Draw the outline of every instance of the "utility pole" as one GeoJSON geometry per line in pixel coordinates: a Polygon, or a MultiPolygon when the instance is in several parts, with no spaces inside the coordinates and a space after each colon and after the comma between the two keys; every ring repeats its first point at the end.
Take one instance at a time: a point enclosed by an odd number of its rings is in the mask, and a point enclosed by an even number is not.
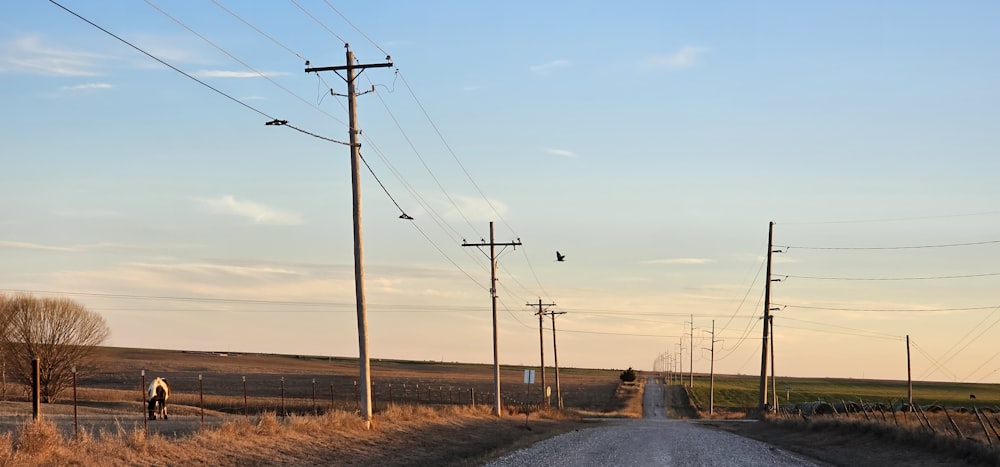
{"type": "Polygon", "coordinates": [[[710,353],[711,357],[710,362],[710,415],[714,413],[714,345],[717,341],[715,338],[715,320],[712,320],[712,324],[710,353]]]}
{"type": "Polygon", "coordinates": [[[561,312],[549,311],[548,313],[551,319],[552,324],[553,346],[554,367],[557,401],[557,408],[561,410],[563,407],[563,401],[561,395],[561,389],[559,375],[559,369],[557,352],[556,339],[555,316],[565,314],[565,312],[561,312]]]}
{"type": "Polygon", "coordinates": [[[353,224],[356,302],[359,346],[360,387],[361,413],[366,429],[370,429],[372,416],[372,404],[370,362],[368,346],[367,315],[365,296],[362,233],[360,177],[360,144],[358,140],[358,133],[355,82],[356,70],[394,66],[391,62],[372,64],[356,64],[353,52],[349,49],[349,44],[345,44],[347,65],[304,69],[306,73],[326,71],[346,71],[346,77],[340,76],[345,80],[348,89],[349,133],[350,141],[353,208],[353,224]]]}
{"type": "Polygon", "coordinates": [[[689,388],[693,390],[693,329],[693,314],[691,314],[690,329],[690,334],[689,357],[689,388]]]}
{"type": "Polygon", "coordinates": [[[909,335],[906,335],[907,357],[907,375],[908,387],[907,391],[908,401],[908,411],[912,411],[913,404],[912,395],[912,380],[911,371],[910,348],[910,342],[909,335]]]}
{"type": "Polygon", "coordinates": [[[505,247],[510,246],[516,249],[521,243],[519,239],[515,242],[499,243],[495,243],[494,228],[494,224],[491,220],[489,224],[490,231],[489,242],[482,241],[479,243],[473,243],[463,242],[462,247],[474,246],[477,247],[490,246],[489,257],[491,264],[491,282],[490,291],[492,303],[493,339],[494,371],[494,392],[495,396],[494,405],[494,415],[501,416],[501,396],[500,373],[498,354],[497,302],[496,275],[496,247],[501,246],[505,247]]]}
{"type": "MultiPolygon", "coordinates": [[[[548,406],[548,401],[546,395],[546,383],[545,368],[544,351],[543,328],[543,319],[546,314],[547,307],[555,306],[555,303],[543,304],[540,297],[537,304],[538,310],[537,314],[539,321],[540,358],[541,385],[542,405],[544,406],[548,406]]],[[[526,306],[535,306],[535,305],[527,302],[526,306]]]]}
{"type": "Polygon", "coordinates": [[[763,412],[766,408],[768,403],[767,398],[767,372],[768,350],[768,340],[770,317],[770,296],[771,268],[773,236],[773,229],[774,223],[772,220],[769,224],[766,267],[764,307],[762,347],[761,354],[761,368],[759,386],[759,396],[758,401],[759,409],[763,412]]]}

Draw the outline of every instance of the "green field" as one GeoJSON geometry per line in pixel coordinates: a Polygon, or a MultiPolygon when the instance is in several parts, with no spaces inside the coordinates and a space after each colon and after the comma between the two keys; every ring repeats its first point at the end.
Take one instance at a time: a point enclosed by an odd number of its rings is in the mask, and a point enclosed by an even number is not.
{"type": "MultiPolygon", "coordinates": [[[[907,381],[777,377],[776,382],[778,405],[817,401],[838,402],[842,400],[890,403],[905,401],[907,396],[907,381]]],[[[937,382],[913,382],[913,399],[915,404],[926,405],[934,404],[950,407],[1000,407],[1000,384],[951,383],[937,382]],[[975,400],[969,397],[974,394],[975,400]]],[[[757,407],[760,377],[748,376],[716,375],[714,401],[715,408],[744,409],[757,407]]],[[[707,410],[709,402],[709,377],[695,375],[691,399],[701,408],[707,410]]]]}

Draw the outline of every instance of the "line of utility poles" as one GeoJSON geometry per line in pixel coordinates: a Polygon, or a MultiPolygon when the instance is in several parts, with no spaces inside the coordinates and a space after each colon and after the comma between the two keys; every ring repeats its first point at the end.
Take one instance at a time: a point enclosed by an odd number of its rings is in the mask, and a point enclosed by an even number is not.
{"type": "Polygon", "coordinates": [[[366,429],[370,429],[372,416],[372,403],[370,361],[368,347],[367,314],[365,297],[361,210],[360,171],[360,144],[358,140],[358,133],[355,82],[357,69],[361,71],[371,68],[393,67],[391,62],[372,64],[356,64],[353,52],[350,49],[349,44],[345,44],[346,54],[346,66],[306,68],[305,72],[335,71],[340,76],[339,71],[346,71],[346,77],[342,76],[348,87],[349,134],[350,140],[352,191],[353,203],[353,224],[356,301],[359,343],[360,389],[359,397],[361,413],[366,429]]]}
{"type": "Polygon", "coordinates": [[[694,329],[693,322],[693,314],[691,314],[690,328],[689,355],[689,383],[688,385],[689,389],[693,389],[693,333],[694,329]]]}
{"type": "Polygon", "coordinates": [[[463,242],[462,247],[476,246],[480,248],[486,246],[490,247],[488,256],[491,263],[491,283],[489,291],[491,296],[492,306],[493,338],[494,372],[494,392],[495,396],[493,412],[495,416],[500,416],[502,407],[501,396],[500,373],[498,350],[497,307],[496,270],[496,257],[497,259],[496,247],[499,246],[505,247],[510,246],[516,248],[522,244],[519,239],[513,242],[499,243],[495,243],[494,228],[494,223],[491,221],[489,225],[490,234],[488,243],[483,240],[479,243],[473,243],[463,242]]]}

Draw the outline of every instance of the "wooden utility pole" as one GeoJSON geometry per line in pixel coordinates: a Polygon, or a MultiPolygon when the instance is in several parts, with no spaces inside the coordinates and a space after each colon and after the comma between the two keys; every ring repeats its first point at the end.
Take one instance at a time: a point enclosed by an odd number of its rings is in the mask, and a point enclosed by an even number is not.
{"type": "Polygon", "coordinates": [[[554,369],[555,377],[557,404],[558,409],[563,409],[563,401],[561,395],[561,389],[559,375],[559,369],[557,352],[556,339],[555,316],[565,314],[565,312],[561,312],[549,311],[548,313],[551,319],[552,324],[553,346],[554,369]]]}
{"type": "Polygon", "coordinates": [[[711,357],[710,362],[710,415],[714,413],[714,345],[716,341],[715,336],[715,320],[712,320],[711,343],[710,353],[711,357]]]}
{"type": "Polygon", "coordinates": [[[356,71],[371,68],[390,67],[394,65],[390,62],[374,64],[356,64],[353,52],[349,49],[349,44],[345,44],[346,54],[346,66],[306,68],[304,72],[345,71],[347,77],[341,76],[346,82],[348,90],[349,131],[351,158],[351,171],[353,206],[353,223],[356,301],[359,345],[359,358],[361,389],[361,413],[366,429],[371,429],[372,405],[370,363],[368,344],[367,315],[365,298],[361,208],[360,175],[360,145],[358,135],[355,82],[356,71]]]}
{"type": "Polygon", "coordinates": [[[477,247],[490,246],[489,257],[491,264],[491,283],[490,290],[492,305],[493,337],[494,373],[494,393],[495,397],[493,413],[497,416],[501,416],[501,396],[500,373],[498,354],[497,302],[496,279],[496,247],[501,246],[505,247],[510,246],[515,248],[521,245],[520,241],[501,243],[496,243],[494,233],[494,224],[491,220],[489,224],[490,231],[489,242],[471,243],[463,242],[462,247],[474,246],[477,247]]]}
{"type": "Polygon", "coordinates": [[[693,314],[691,314],[690,329],[689,355],[689,383],[688,387],[693,390],[693,329],[693,314]]]}
{"type": "Polygon", "coordinates": [[[773,229],[774,223],[772,220],[769,225],[766,266],[764,306],[764,316],[762,321],[763,331],[761,357],[761,369],[760,373],[758,407],[762,412],[766,410],[768,402],[767,397],[767,376],[768,348],[770,316],[770,298],[771,266],[773,242],[773,229]]]}
{"type": "MultiPolygon", "coordinates": [[[[537,304],[538,310],[536,313],[539,319],[540,361],[541,385],[541,390],[542,406],[548,406],[548,399],[546,396],[546,378],[544,352],[543,325],[543,319],[546,314],[547,307],[555,306],[555,303],[543,304],[540,297],[537,304]]],[[[535,304],[527,303],[526,306],[536,306],[535,304]]]]}
{"type": "Polygon", "coordinates": [[[907,390],[908,410],[912,411],[913,402],[912,395],[912,379],[911,370],[910,347],[910,340],[909,335],[906,335],[907,357],[907,376],[908,386],[907,390]]]}

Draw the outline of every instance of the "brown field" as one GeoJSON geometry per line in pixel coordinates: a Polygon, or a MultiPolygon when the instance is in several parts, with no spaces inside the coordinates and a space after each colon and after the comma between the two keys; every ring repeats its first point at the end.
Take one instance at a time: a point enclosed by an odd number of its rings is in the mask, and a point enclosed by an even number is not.
{"type": "MultiPolygon", "coordinates": [[[[493,378],[492,365],[373,360],[374,429],[364,431],[357,410],[357,361],[350,359],[248,354],[220,354],[139,349],[102,348],[97,372],[79,376],[75,417],[72,389],[60,394],[57,402],[41,405],[42,423],[31,423],[31,407],[25,387],[7,382],[0,405],[0,465],[130,465],[142,463],[157,465],[276,465],[280,464],[317,465],[377,464],[382,465],[475,465],[492,456],[560,432],[579,427],[583,416],[594,415],[627,417],[642,414],[634,400],[642,395],[639,389],[619,389],[618,370],[560,369],[560,378],[566,412],[538,408],[542,395],[540,385],[523,385],[523,367],[502,367],[501,378],[505,410],[500,418],[491,414],[493,378]],[[146,383],[157,376],[168,378],[172,392],[168,405],[169,420],[146,421],[141,370],[145,370],[146,383]]],[[[554,385],[554,375],[548,374],[547,384],[554,385]]]]}

